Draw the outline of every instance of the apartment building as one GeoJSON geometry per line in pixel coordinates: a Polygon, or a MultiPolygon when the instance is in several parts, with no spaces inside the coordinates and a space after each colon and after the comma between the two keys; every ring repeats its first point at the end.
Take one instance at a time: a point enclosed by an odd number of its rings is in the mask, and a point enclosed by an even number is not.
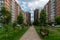
{"type": "MultiPolygon", "coordinates": [[[[11,4],[11,0],[0,0],[0,12],[1,10],[1,9],[4,5],[6,9],[10,12],[11,12],[11,7],[10,2],[11,4]]],[[[1,24],[2,17],[2,13],[0,13],[0,22],[1,24]]]]}
{"type": "Polygon", "coordinates": [[[18,7],[18,16],[19,14],[22,10],[19,4],[18,7]]]}
{"type": "Polygon", "coordinates": [[[57,1],[53,0],[49,0],[49,1],[45,6],[46,12],[48,16],[48,22],[50,23],[54,23],[55,21],[56,10],[55,6],[56,8],[56,3],[55,2],[57,1]]]}
{"type": "Polygon", "coordinates": [[[0,10],[2,6],[5,6],[9,12],[10,10],[11,12],[11,7],[10,3],[11,5],[11,0],[0,0],[0,10]]]}
{"type": "Polygon", "coordinates": [[[13,0],[4,0],[4,5],[7,9],[7,10],[11,12],[11,1],[13,0]]]}
{"type": "Polygon", "coordinates": [[[8,11],[11,12],[12,16],[11,20],[13,20],[10,22],[14,23],[12,22],[17,21],[17,17],[19,13],[19,11],[20,13],[22,9],[21,8],[17,2],[15,1],[17,0],[0,0],[0,9],[1,11],[1,7],[4,6],[5,6],[8,11]]]}
{"type": "Polygon", "coordinates": [[[26,25],[26,16],[25,12],[23,12],[24,22],[26,25]]]}
{"type": "Polygon", "coordinates": [[[57,1],[53,0],[49,0],[52,2],[50,3],[51,7],[50,10],[51,8],[51,22],[54,22],[55,20],[55,13],[56,15],[55,9],[56,11],[55,6],[56,8],[55,2],[57,1]]]}
{"type": "Polygon", "coordinates": [[[50,2],[52,1],[49,1],[44,7],[45,11],[46,9],[47,18],[47,22],[50,23],[51,21],[51,12],[50,5],[51,7],[50,2]]]}
{"type": "Polygon", "coordinates": [[[24,11],[24,23],[27,24],[26,19],[26,13],[24,11]]]}
{"type": "Polygon", "coordinates": [[[21,12],[23,16],[23,20],[24,19],[23,21],[25,25],[26,23],[26,16],[25,12],[21,10],[21,12]]]}
{"type": "Polygon", "coordinates": [[[34,21],[38,21],[39,17],[39,9],[35,9],[34,12],[34,21]]]}
{"type": "Polygon", "coordinates": [[[56,2],[55,1],[56,6],[55,4],[56,8],[55,7],[56,10],[56,16],[59,16],[60,14],[60,0],[55,0],[56,2]]]}
{"type": "Polygon", "coordinates": [[[12,17],[11,19],[12,21],[11,20],[12,24],[15,20],[15,0],[11,0],[11,11],[12,17]]]}
{"type": "Polygon", "coordinates": [[[50,22],[54,23],[55,21],[55,17],[60,15],[60,0],[49,0],[49,1],[45,6],[46,11],[48,14],[48,20],[50,20],[50,22]]]}
{"type": "Polygon", "coordinates": [[[19,11],[18,7],[20,7],[16,1],[15,2],[15,9],[14,7],[15,11],[15,21],[17,21],[18,13],[18,9],[19,11]]]}
{"type": "Polygon", "coordinates": [[[31,13],[27,12],[26,13],[26,20],[27,24],[30,24],[31,22],[31,13]]]}

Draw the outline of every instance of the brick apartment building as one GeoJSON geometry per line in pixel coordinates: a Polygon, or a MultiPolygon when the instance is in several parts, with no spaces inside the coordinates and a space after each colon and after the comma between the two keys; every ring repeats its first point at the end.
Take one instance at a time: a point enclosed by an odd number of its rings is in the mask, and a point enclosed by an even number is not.
{"type": "Polygon", "coordinates": [[[18,11],[18,4],[15,0],[11,0],[11,8],[12,20],[12,24],[14,21],[18,21],[15,19],[17,19],[18,11]]]}
{"type": "Polygon", "coordinates": [[[56,2],[55,1],[56,6],[55,10],[56,8],[56,16],[59,16],[60,14],[60,0],[55,0],[56,2]]]}
{"type": "Polygon", "coordinates": [[[21,12],[23,16],[23,20],[24,19],[23,21],[25,25],[26,23],[26,16],[25,12],[21,10],[21,12]]]}
{"type": "Polygon", "coordinates": [[[11,5],[11,0],[0,0],[0,10],[2,6],[5,6],[9,12],[10,10],[11,12],[11,7],[10,3],[11,5]]]}
{"type": "Polygon", "coordinates": [[[39,17],[39,9],[35,9],[34,12],[34,21],[38,21],[39,17]]]}
{"type": "Polygon", "coordinates": [[[11,20],[13,21],[11,22],[17,21],[17,17],[21,11],[22,10],[18,3],[17,4],[16,0],[0,0],[0,9],[1,11],[1,7],[4,6],[6,7],[9,12],[11,12],[12,16],[11,20]]]}
{"type": "Polygon", "coordinates": [[[55,17],[60,15],[60,0],[49,0],[49,2],[45,5],[44,9],[45,8],[48,15],[48,22],[55,22],[55,17]]]}
{"type": "Polygon", "coordinates": [[[31,22],[31,14],[28,12],[26,12],[26,20],[27,24],[30,24],[31,22]]]}
{"type": "Polygon", "coordinates": [[[48,18],[47,21],[49,24],[51,21],[51,12],[50,8],[51,4],[50,6],[50,0],[44,7],[46,11],[47,17],[48,18]]]}
{"type": "Polygon", "coordinates": [[[25,25],[26,23],[26,16],[25,12],[23,12],[24,16],[23,14],[24,20],[25,25]]]}
{"type": "Polygon", "coordinates": [[[18,12],[19,14],[18,9],[19,11],[18,7],[20,7],[16,1],[15,2],[15,9],[14,7],[15,11],[15,19],[17,22],[18,12]]]}

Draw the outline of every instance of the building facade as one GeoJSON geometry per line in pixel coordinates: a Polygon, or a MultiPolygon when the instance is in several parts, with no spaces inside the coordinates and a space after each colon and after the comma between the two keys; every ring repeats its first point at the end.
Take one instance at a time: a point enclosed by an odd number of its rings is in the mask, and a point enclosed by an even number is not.
{"type": "Polygon", "coordinates": [[[55,1],[56,6],[55,10],[56,8],[56,16],[60,16],[60,0],[55,0],[56,2],[55,1]]]}
{"type": "Polygon", "coordinates": [[[55,18],[56,16],[60,16],[60,1],[58,0],[49,0],[49,1],[45,6],[46,11],[48,14],[48,20],[50,20],[50,22],[54,23],[55,22],[55,18]]]}
{"type": "Polygon", "coordinates": [[[25,12],[21,10],[23,17],[24,21],[23,19],[24,24],[26,24],[26,16],[25,12]]]}
{"type": "Polygon", "coordinates": [[[29,24],[31,23],[31,13],[27,12],[26,13],[26,23],[29,24]]]}
{"type": "Polygon", "coordinates": [[[56,14],[55,9],[56,11],[55,6],[55,0],[49,0],[52,2],[50,3],[51,7],[50,10],[51,8],[51,22],[54,22],[55,20],[55,12],[56,14]]]}
{"type": "Polygon", "coordinates": [[[11,5],[11,0],[0,0],[0,9],[1,11],[1,7],[5,6],[9,12],[10,10],[11,12],[11,7],[10,3],[11,5]]]}
{"type": "Polygon", "coordinates": [[[11,11],[12,17],[11,19],[12,21],[11,20],[12,24],[15,20],[15,0],[11,0],[11,11]]]}
{"type": "Polygon", "coordinates": [[[11,17],[12,22],[11,20],[12,24],[14,21],[17,21],[17,17],[19,13],[20,12],[22,12],[19,10],[22,10],[20,6],[19,5],[16,0],[0,0],[0,11],[2,6],[3,7],[4,6],[10,13],[11,11],[12,19],[11,17]]]}
{"type": "Polygon", "coordinates": [[[39,17],[39,9],[35,9],[34,12],[34,21],[38,21],[39,17]]]}
{"type": "Polygon", "coordinates": [[[11,0],[3,0],[3,4],[7,9],[7,10],[11,12],[11,0]]]}
{"type": "Polygon", "coordinates": [[[18,14],[18,10],[20,12],[18,8],[19,7],[20,7],[16,1],[15,2],[15,9],[14,7],[15,11],[15,21],[17,21],[18,14]]]}
{"type": "Polygon", "coordinates": [[[47,22],[50,23],[51,21],[51,12],[50,5],[51,7],[50,2],[52,1],[49,1],[44,7],[45,11],[46,9],[47,18],[47,22]]]}

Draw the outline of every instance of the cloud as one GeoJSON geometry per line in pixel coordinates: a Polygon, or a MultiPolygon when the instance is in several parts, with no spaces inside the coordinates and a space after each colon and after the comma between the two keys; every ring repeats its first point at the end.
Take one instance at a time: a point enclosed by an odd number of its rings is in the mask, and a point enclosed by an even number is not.
{"type": "Polygon", "coordinates": [[[43,1],[45,0],[37,0],[33,2],[29,2],[28,5],[29,8],[34,9],[42,7],[44,7],[44,6],[47,2],[47,0],[43,1]]]}
{"type": "Polygon", "coordinates": [[[30,2],[35,1],[37,0],[17,0],[19,1],[30,2]]]}
{"type": "Polygon", "coordinates": [[[24,11],[27,11],[32,10],[33,12],[34,9],[43,7],[49,0],[18,0],[18,2],[24,11]]]}
{"type": "Polygon", "coordinates": [[[33,15],[35,14],[33,14],[35,9],[37,8],[40,9],[44,7],[44,5],[50,0],[18,0],[17,2],[19,3],[23,11],[25,12],[29,11],[31,14],[31,20],[33,20],[33,15]]]}

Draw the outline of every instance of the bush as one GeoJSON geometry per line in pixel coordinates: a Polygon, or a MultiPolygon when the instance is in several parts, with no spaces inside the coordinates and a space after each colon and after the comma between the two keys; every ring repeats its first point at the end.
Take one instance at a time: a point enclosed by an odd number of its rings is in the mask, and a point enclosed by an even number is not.
{"type": "Polygon", "coordinates": [[[60,25],[60,16],[56,16],[55,19],[55,23],[60,25]]]}
{"type": "Polygon", "coordinates": [[[37,20],[36,19],[33,23],[33,25],[39,26],[37,25],[39,25],[39,21],[37,20]]]}
{"type": "Polygon", "coordinates": [[[14,22],[13,25],[14,30],[17,24],[14,22]]]}
{"type": "Polygon", "coordinates": [[[17,18],[17,23],[19,24],[23,24],[23,20],[24,21],[22,13],[21,12],[17,18]]]}

